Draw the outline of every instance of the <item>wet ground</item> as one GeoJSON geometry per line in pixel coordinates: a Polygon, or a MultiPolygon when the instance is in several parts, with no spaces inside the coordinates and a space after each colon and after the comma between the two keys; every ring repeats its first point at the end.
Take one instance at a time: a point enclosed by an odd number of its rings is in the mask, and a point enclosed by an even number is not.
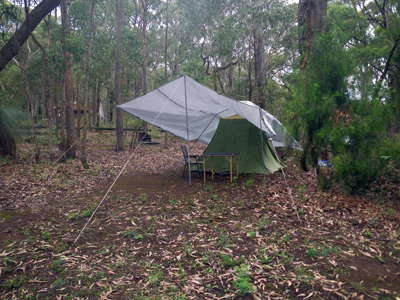
{"type": "MultiPolygon", "coordinates": [[[[82,178],[81,185],[73,180],[67,192],[64,185],[56,186],[58,193],[47,193],[46,204],[35,209],[5,210],[0,211],[0,298],[7,299],[262,299],[398,299],[400,292],[400,214],[395,208],[374,204],[362,198],[319,191],[312,173],[302,173],[293,166],[287,169],[288,186],[279,173],[267,176],[241,176],[232,185],[227,177],[219,176],[203,185],[202,178],[194,178],[191,186],[181,175],[181,156],[178,143],[167,150],[149,147],[141,151],[113,188],[111,195],[103,203],[77,243],[72,243],[93,212],[114,178],[102,169],[118,169],[124,161],[110,150],[108,160],[98,160],[102,168],[92,164],[92,175],[70,164],[70,169],[64,169],[73,178],[82,178]],[[81,189],[92,184],[94,189],[81,189]]],[[[35,190],[41,179],[39,175],[31,185],[35,190]]],[[[61,185],[67,180],[65,176],[58,181],[61,185]]],[[[19,180],[26,183],[22,177],[19,172],[19,180]]],[[[47,170],[42,165],[40,172],[47,170]]]]}

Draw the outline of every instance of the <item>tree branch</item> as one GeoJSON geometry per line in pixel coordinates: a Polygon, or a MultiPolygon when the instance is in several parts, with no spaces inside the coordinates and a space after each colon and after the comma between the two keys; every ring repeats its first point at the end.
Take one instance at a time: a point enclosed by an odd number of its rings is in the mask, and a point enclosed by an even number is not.
{"type": "Polygon", "coordinates": [[[1,49],[0,52],[0,72],[4,69],[7,64],[17,55],[21,47],[25,42],[33,31],[38,25],[45,16],[60,4],[60,0],[43,0],[40,4],[35,7],[27,16],[25,21],[23,23],[17,30],[15,33],[1,49]]]}
{"type": "Polygon", "coordinates": [[[400,41],[400,36],[398,36],[394,43],[394,44],[388,56],[383,72],[380,77],[377,83],[376,89],[375,90],[374,97],[375,99],[378,95],[382,85],[382,83],[385,78],[390,66],[391,60],[400,41]]]}

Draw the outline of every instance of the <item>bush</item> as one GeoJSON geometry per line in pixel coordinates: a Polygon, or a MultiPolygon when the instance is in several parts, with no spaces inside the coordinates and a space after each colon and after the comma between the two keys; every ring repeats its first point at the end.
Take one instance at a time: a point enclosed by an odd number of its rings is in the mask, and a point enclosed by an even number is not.
{"type": "Polygon", "coordinates": [[[346,190],[352,193],[363,193],[384,171],[388,161],[385,157],[384,152],[393,153],[389,148],[393,146],[385,142],[386,138],[387,121],[386,115],[388,115],[387,108],[384,104],[376,101],[353,101],[345,113],[342,113],[343,118],[339,120],[332,133],[331,147],[334,155],[333,160],[337,181],[343,184],[346,190]]]}
{"type": "Polygon", "coordinates": [[[19,138],[21,134],[20,125],[23,118],[23,113],[16,109],[9,107],[0,107],[0,155],[7,156],[15,157],[16,153],[16,142],[17,138],[19,138]]]}

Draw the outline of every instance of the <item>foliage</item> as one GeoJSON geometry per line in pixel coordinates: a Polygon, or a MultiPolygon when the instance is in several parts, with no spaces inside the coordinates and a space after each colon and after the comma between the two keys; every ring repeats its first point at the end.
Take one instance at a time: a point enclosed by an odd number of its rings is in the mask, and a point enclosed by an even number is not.
{"type": "MultiPolygon", "coordinates": [[[[286,182],[279,176],[270,176],[267,184],[263,184],[262,176],[253,176],[255,183],[249,187],[245,186],[246,178],[240,176],[236,185],[227,184],[228,180],[209,181],[205,190],[201,178],[194,179],[192,186],[182,188],[185,181],[178,175],[167,179],[164,172],[182,162],[179,139],[171,139],[170,147],[161,151],[157,146],[138,149],[125,175],[113,189],[107,202],[103,204],[76,244],[71,243],[85,224],[85,219],[70,219],[65,216],[74,211],[85,212],[90,203],[99,203],[104,184],[117,174],[130,153],[115,153],[112,149],[114,137],[112,133],[99,132],[88,136],[88,153],[93,153],[92,169],[102,170],[92,177],[76,160],[68,164],[27,164],[23,162],[0,169],[0,184],[6,183],[0,195],[0,206],[10,199],[9,206],[17,209],[2,211],[12,214],[0,218],[2,233],[0,239],[0,299],[34,299],[39,290],[42,298],[52,299],[61,297],[98,299],[105,295],[131,299],[160,299],[257,298],[264,299],[278,297],[284,299],[301,298],[317,291],[322,298],[353,297],[367,294],[377,299],[385,295],[395,299],[400,291],[397,262],[400,258],[400,216],[398,206],[365,201],[366,197],[354,197],[331,191],[322,192],[316,189],[314,174],[304,175],[292,162],[288,162],[286,182]],[[363,292],[354,289],[350,283],[363,281],[363,292]],[[297,187],[291,190],[295,203],[288,197],[287,186],[297,187]],[[138,196],[144,191],[149,192],[146,201],[138,196]],[[293,202],[299,211],[300,219],[294,214],[293,202]],[[388,280],[376,281],[376,273],[388,280]],[[363,272],[373,265],[375,273],[363,272]],[[35,211],[51,204],[52,209],[40,209],[40,215],[35,211]],[[242,206],[238,206],[237,199],[245,199],[242,206]],[[177,205],[171,206],[169,199],[175,199],[177,205]],[[35,210],[21,210],[29,206],[35,210]]],[[[190,146],[196,153],[201,153],[205,145],[192,142],[190,146]]]]}
{"type": "MultiPolygon", "coordinates": [[[[265,84],[260,89],[265,95],[264,106],[279,118],[287,121],[296,137],[301,140],[304,147],[303,166],[310,165],[318,170],[318,159],[335,159],[336,178],[352,191],[365,189],[385,168],[386,162],[378,157],[397,147],[391,140],[400,129],[400,96],[398,71],[400,64],[399,30],[400,24],[398,0],[364,1],[360,0],[328,1],[327,32],[313,41],[313,48],[304,70],[300,70],[298,47],[297,4],[281,0],[259,2],[240,0],[171,0],[167,1],[149,0],[136,2],[122,0],[123,8],[122,53],[122,101],[126,101],[142,94],[146,90],[155,88],[183,74],[187,74],[213,89],[239,100],[255,100],[255,77],[255,34],[260,33],[263,38],[263,77],[265,84]],[[373,144],[370,134],[361,117],[353,117],[351,130],[336,121],[337,111],[358,115],[357,109],[351,106],[356,99],[368,102],[379,101],[387,108],[385,117],[376,114],[378,124],[390,118],[389,133],[382,140],[377,133],[375,144],[387,145],[378,151],[360,150],[373,144]],[[361,147],[358,154],[349,152],[349,147],[343,146],[343,137],[348,135],[361,147]],[[374,165],[371,169],[362,163],[370,158],[374,165]],[[355,140],[359,135],[367,137],[368,142],[361,139],[355,140]]],[[[90,125],[112,127],[115,120],[114,79],[115,66],[113,58],[116,49],[114,2],[77,0],[70,3],[71,33],[67,42],[73,65],[74,102],[90,107],[90,125]],[[100,120],[98,112],[100,103],[105,113],[104,120],[100,120]]],[[[29,38],[15,59],[0,75],[0,97],[2,101],[30,114],[35,124],[60,125],[64,108],[63,87],[65,66],[62,46],[63,28],[58,16],[53,12],[34,31],[35,39],[29,38]]],[[[24,20],[24,10],[22,1],[2,1],[0,5],[0,45],[4,44],[24,20]]],[[[142,121],[127,119],[126,126],[142,126],[142,121]]],[[[43,141],[58,140],[58,131],[49,130],[48,134],[54,136],[43,141]]],[[[14,143],[10,142],[8,153],[15,154],[14,143]]],[[[375,106],[371,104],[372,115],[375,106]]]]}
{"type": "Polygon", "coordinates": [[[350,64],[348,60],[342,44],[332,34],[321,35],[316,41],[315,39],[313,50],[310,57],[310,60],[305,70],[297,75],[297,82],[294,93],[294,99],[289,105],[289,118],[293,119],[292,125],[293,131],[298,138],[301,137],[304,147],[304,156],[303,168],[306,168],[306,162],[310,163],[314,167],[318,167],[318,160],[326,150],[329,143],[329,132],[333,125],[333,119],[336,109],[342,107],[348,100],[346,90],[345,79],[349,72],[350,64]]]}
{"type": "Polygon", "coordinates": [[[342,120],[335,127],[332,132],[332,142],[331,146],[334,154],[333,163],[335,167],[337,180],[343,183],[348,190],[352,193],[360,192],[366,189],[383,171],[387,161],[384,158],[384,153],[389,154],[386,149],[389,145],[385,142],[388,119],[386,116],[390,115],[385,105],[376,101],[369,102],[363,101],[352,101],[347,115],[350,120],[342,120]]]}
{"type": "Polygon", "coordinates": [[[241,265],[235,268],[235,279],[233,282],[234,287],[237,289],[237,293],[242,296],[250,294],[256,291],[255,287],[252,283],[251,279],[249,275],[249,266],[244,264],[241,265]]]}
{"type": "Polygon", "coordinates": [[[0,106],[0,155],[9,156],[16,156],[16,141],[21,135],[21,121],[23,114],[19,110],[9,107],[0,106]]]}

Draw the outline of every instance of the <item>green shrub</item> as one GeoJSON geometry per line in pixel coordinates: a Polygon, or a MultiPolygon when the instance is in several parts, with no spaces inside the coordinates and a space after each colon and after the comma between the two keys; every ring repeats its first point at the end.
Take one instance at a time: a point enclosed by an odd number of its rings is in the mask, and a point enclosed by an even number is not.
{"type": "Polygon", "coordinates": [[[244,295],[252,294],[256,289],[254,285],[252,283],[249,273],[249,266],[245,265],[242,265],[235,268],[236,273],[235,274],[235,278],[233,282],[234,287],[237,289],[237,294],[241,296],[246,296],[244,295]]]}
{"type": "Polygon", "coordinates": [[[385,152],[385,143],[387,124],[385,116],[388,112],[386,107],[382,103],[375,101],[368,102],[364,101],[355,101],[349,105],[346,119],[341,121],[332,132],[331,146],[334,154],[333,162],[336,173],[336,178],[351,194],[364,192],[383,172],[388,161],[383,154],[388,152],[385,152]]]}

